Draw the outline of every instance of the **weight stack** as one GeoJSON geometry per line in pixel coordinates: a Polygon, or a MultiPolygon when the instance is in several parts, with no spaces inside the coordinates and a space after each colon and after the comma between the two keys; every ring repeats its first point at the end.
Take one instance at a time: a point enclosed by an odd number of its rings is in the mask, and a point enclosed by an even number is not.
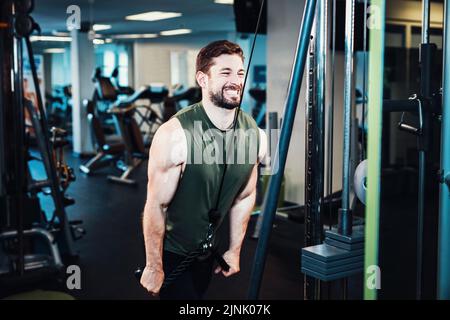
{"type": "Polygon", "coordinates": [[[318,279],[324,281],[331,281],[351,276],[362,272],[364,267],[364,226],[354,226],[352,232],[352,236],[345,236],[337,232],[337,229],[327,230],[325,233],[326,238],[323,244],[303,248],[301,252],[301,257],[302,265],[301,270],[304,274],[318,279]]]}

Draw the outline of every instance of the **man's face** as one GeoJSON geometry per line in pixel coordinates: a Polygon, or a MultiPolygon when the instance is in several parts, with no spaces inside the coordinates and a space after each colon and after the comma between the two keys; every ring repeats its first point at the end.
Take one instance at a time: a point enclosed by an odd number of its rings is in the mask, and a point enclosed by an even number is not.
{"type": "Polygon", "coordinates": [[[209,98],[216,106],[227,109],[233,109],[239,106],[243,85],[245,73],[244,71],[242,58],[238,55],[222,55],[213,59],[214,64],[211,67],[208,75],[204,75],[205,79],[203,88],[207,91],[209,98]]]}

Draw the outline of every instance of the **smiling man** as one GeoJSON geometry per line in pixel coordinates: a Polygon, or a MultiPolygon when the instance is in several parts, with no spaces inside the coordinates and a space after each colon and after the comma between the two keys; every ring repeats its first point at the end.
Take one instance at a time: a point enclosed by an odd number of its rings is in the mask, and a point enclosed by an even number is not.
{"type": "Polygon", "coordinates": [[[228,277],[240,271],[240,251],[256,196],[257,166],[264,156],[267,144],[264,132],[258,128],[254,120],[239,108],[245,76],[243,51],[237,44],[223,40],[211,43],[199,51],[196,63],[196,80],[202,90],[202,102],[188,107],[179,112],[159,128],[154,137],[149,155],[147,197],[143,217],[143,228],[146,252],[146,265],[141,278],[141,284],[153,295],[160,295],[161,299],[202,299],[211,279],[218,239],[215,230],[220,226],[228,213],[230,226],[229,247],[222,257],[229,267],[228,271],[219,266],[214,271],[228,277]],[[187,269],[175,276],[172,272],[193,252],[206,244],[206,248],[187,269]],[[165,277],[169,277],[174,280],[161,289],[165,277]],[[245,161],[236,161],[236,157],[243,154],[245,161]]]}

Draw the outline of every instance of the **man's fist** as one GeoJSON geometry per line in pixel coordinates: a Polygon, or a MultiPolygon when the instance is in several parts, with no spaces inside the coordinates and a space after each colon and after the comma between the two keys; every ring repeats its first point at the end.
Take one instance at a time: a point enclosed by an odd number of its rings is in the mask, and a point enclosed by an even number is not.
{"type": "Polygon", "coordinates": [[[146,266],[142,274],[140,281],[141,285],[153,296],[157,296],[163,283],[164,279],[164,273],[161,267],[154,267],[146,266]]]}

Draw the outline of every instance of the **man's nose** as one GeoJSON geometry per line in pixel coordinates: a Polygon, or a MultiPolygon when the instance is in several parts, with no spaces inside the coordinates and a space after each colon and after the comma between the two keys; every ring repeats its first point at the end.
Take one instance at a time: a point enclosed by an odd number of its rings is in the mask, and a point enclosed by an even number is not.
{"type": "Polygon", "coordinates": [[[230,83],[231,85],[239,87],[241,90],[243,85],[244,80],[241,76],[237,75],[233,75],[231,79],[230,78],[230,83]]]}

